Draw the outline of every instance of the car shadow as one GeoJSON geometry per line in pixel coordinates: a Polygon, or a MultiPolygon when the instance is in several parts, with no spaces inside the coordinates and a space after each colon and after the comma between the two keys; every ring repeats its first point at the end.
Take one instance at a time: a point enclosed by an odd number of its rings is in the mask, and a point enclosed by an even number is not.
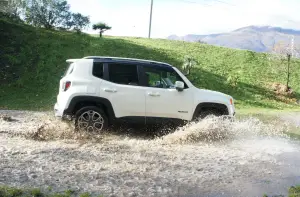
{"type": "Polygon", "coordinates": [[[183,124],[176,124],[172,123],[164,124],[146,124],[122,123],[118,123],[116,124],[115,124],[110,127],[109,128],[107,132],[110,134],[120,136],[124,136],[137,139],[146,140],[152,140],[158,138],[174,132],[183,124]]]}

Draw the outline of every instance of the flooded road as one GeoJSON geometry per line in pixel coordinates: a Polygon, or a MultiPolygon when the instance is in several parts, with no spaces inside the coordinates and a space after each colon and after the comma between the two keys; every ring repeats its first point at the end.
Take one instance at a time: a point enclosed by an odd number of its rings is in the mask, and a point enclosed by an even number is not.
{"type": "Polygon", "coordinates": [[[213,197],[222,196],[262,196],[267,193],[269,196],[282,194],[286,196],[289,186],[300,184],[300,143],[290,138],[284,133],[292,123],[282,120],[276,123],[266,124],[255,118],[247,117],[234,122],[213,118],[209,118],[200,122],[191,124],[160,137],[150,137],[145,130],[116,131],[100,135],[74,134],[68,124],[59,121],[52,118],[51,114],[26,112],[2,112],[0,114],[8,113],[12,117],[12,121],[0,120],[0,184],[15,186],[28,186],[46,188],[50,185],[55,192],[70,189],[80,192],[86,191],[107,196],[205,196],[213,197]]]}

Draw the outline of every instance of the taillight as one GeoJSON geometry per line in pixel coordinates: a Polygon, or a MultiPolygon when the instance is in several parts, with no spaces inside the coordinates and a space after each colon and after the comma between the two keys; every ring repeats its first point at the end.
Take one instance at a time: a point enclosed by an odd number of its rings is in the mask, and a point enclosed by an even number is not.
{"type": "Polygon", "coordinates": [[[68,90],[71,85],[71,82],[70,81],[66,81],[65,83],[64,81],[63,87],[63,91],[64,91],[68,90]]]}

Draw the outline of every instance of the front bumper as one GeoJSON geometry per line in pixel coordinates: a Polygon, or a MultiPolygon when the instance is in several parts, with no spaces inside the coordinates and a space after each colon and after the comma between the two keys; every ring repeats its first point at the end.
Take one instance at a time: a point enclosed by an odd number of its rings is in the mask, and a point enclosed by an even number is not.
{"type": "Polygon", "coordinates": [[[230,105],[228,109],[229,111],[228,110],[229,114],[226,116],[225,117],[225,118],[230,120],[231,121],[235,121],[235,117],[236,119],[235,115],[236,115],[235,109],[233,105],[230,105]]]}
{"type": "Polygon", "coordinates": [[[233,116],[234,117],[236,113],[235,110],[234,106],[232,105],[231,104],[228,108],[229,112],[228,110],[229,114],[229,116],[233,116]]]}

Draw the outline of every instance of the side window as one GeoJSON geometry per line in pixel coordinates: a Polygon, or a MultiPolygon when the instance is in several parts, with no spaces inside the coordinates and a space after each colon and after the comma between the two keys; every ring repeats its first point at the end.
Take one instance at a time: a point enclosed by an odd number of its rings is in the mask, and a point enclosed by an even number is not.
{"type": "Polygon", "coordinates": [[[74,68],[74,63],[70,63],[72,64],[69,64],[64,74],[63,73],[63,77],[72,73],[74,68]]]}
{"type": "Polygon", "coordinates": [[[99,62],[94,62],[93,65],[93,69],[92,73],[94,76],[102,79],[103,77],[103,72],[104,74],[103,69],[104,68],[103,63],[99,62]]]}
{"type": "Polygon", "coordinates": [[[137,69],[137,65],[131,64],[114,63],[108,65],[109,73],[109,81],[113,82],[114,83],[126,85],[139,85],[139,82],[137,69]]]}
{"type": "MultiPolygon", "coordinates": [[[[144,67],[145,74],[146,80],[145,79],[147,88],[148,87],[163,88],[167,89],[170,88],[175,88],[175,83],[176,81],[180,81],[184,82],[182,79],[175,70],[171,69],[167,69],[156,67],[158,68],[150,67],[144,67]]],[[[185,85],[185,89],[188,88],[186,84],[185,85]]]]}

